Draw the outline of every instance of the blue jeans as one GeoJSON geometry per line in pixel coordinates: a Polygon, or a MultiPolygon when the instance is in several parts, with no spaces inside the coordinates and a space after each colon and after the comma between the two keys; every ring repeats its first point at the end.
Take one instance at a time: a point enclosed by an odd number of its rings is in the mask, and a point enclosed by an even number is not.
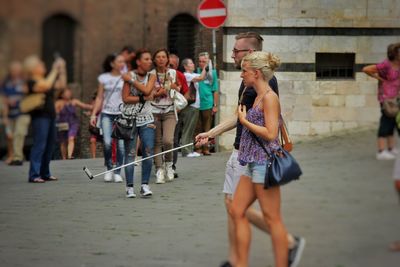
{"type": "MultiPolygon", "coordinates": [[[[136,144],[137,136],[139,135],[141,142],[142,157],[144,158],[153,155],[154,151],[155,131],[155,127],[153,123],[149,123],[149,124],[138,127],[136,134],[132,140],[128,140],[124,141],[125,145],[125,164],[135,161],[136,151],[136,144]]],[[[142,162],[142,184],[148,184],[150,177],[153,163],[153,159],[149,159],[142,162]]],[[[125,167],[126,183],[127,187],[132,187],[134,183],[134,164],[125,167]]]]}
{"type": "MultiPolygon", "coordinates": [[[[119,115],[113,115],[102,113],[101,114],[101,127],[103,132],[104,150],[104,155],[105,165],[108,171],[109,170],[113,168],[112,161],[112,137],[111,137],[113,121],[119,115]]],[[[117,140],[117,162],[116,167],[123,165],[124,147],[124,141],[122,140],[117,140]]],[[[120,175],[121,170],[122,169],[118,169],[113,172],[120,175]]]]}
{"type": "Polygon", "coordinates": [[[37,117],[33,116],[31,121],[32,125],[33,145],[31,149],[30,156],[29,181],[32,181],[36,178],[48,179],[51,175],[49,166],[55,146],[56,136],[56,127],[55,118],[48,117],[44,116],[37,117]]]}

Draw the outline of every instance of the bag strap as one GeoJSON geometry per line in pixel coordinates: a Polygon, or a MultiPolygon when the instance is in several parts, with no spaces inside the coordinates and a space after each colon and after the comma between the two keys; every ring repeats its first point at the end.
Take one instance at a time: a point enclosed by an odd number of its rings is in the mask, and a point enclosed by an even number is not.
{"type": "Polygon", "coordinates": [[[251,135],[258,143],[265,152],[267,155],[268,159],[271,158],[271,155],[267,150],[264,145],[261,141],[254,133],[250,131],[251,135]]]}
{"type": "Polygon", "coordinates": [[[111,97],[117,87],[119,82],[120,82],[121,79],[122,81],[122,76],[120,76],[117,81],[116,81],[114,86],[110,93],[111,94],[107,97],[105,102],[109,102],[108,101],[111,97]]]}
{"type": "Polygon", "coordinates": [[[281,145],[290,143],[290,139],[288,129],[287,131],[287,127],[282,115],[280,113],[280,117],[282,121],[282,123],[279,128],[279,131],[281,139],[281,145]]]}

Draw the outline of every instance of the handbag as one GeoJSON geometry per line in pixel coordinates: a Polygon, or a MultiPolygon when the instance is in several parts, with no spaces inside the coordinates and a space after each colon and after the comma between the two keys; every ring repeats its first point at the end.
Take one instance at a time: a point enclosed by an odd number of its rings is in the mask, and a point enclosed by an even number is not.
{"type": "Polygon", "coordinates": [[[100,128],[96,126],[91,126],[93,125],[89,124],[89,129],[88,127],[89,132],[97,138],[101,137],[101,133],[100,128]]]}
{"type": "Polygon", "coordinates": [[[59,132],[68,131],[69,129],[69,123],[67,122],[60,122],[56,124],[57,129],[59,132]]]}
{"type": "Polygon", "coordinates": [[[388,117],[394,118],[398,114],[400,110],[399,107],[399,103],[400,99],[397,97],[393,98],[388,98],[383,101],[382,107],[384,114],[388,117]]]}
{"type": "Polygon", "coordinates": [[[185,98],[186,98],[189,105],[194,103],[195,101],[196,103],[196,88],[193,82],[190,82],[189,90],[185,93],[185,98]]]}
{"type": "Polygon", "coordinates": [[[188,104],[188,102],[184,96],[179,92],[173,89],[172,88],[169,92],[170,94],[171,100],[172,98],[174,103],[175,109],[179,111],[184,109],[188,104]]]}
{"type": "Polygon", "coordinates": [[[117,117],[114,121],[113,124],[111,136],[113,138],[125,140],[132,140],[136,134],[136,118],[137,114],[141,112],[145,104],[144,102],[138,112],[134,115],[133,114],[129,114],[123,111],[117,117]]]}
{"type": "Polygon", "coordinates": [[[276,186],[281,186],[286,184],[294,180],[298,180],[301,175],[302,175],[302,171],[299,165],[292,155],[287,151],[281,147],[276,151],[272,153],[269,153],[263,144],[255,134],[251,132],[252,135],[262,148],[267,155],[268,161],[266,168],[266,172],[264,180],[264,188],[267,189],[276,186]]]}
{"type": "Polygon", "coordinates": [[[28,113],[36,109],[42,108],[45,103],[45,99],[46,95],[43,93],[33,93],[24,97],[20,102],[19,106],[21,113],[28,113]]]}

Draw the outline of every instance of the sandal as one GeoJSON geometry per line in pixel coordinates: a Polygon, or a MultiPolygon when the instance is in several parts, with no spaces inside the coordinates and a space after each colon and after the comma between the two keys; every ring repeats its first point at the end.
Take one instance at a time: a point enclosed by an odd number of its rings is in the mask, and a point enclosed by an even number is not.
{"type": "Polygon", "coordinates": [[[37,178],[30,179],[29,182],[32,183],[45,183],[46,181],[41,178],[37,177],[37,178]]]}
{"type": "Polygon", "coordinates": [[[54,176],[51,176],[47,178],[43,178],[43,180],[48,181],[57,181],[58,179],[58,178],[54,176]]]}
{"type": "Polygon", "coordinates": [[[390,250],[394,252],[400,252],[400,241],[396,241],[394,242],[389,245],[389,250],[390,250]]]}

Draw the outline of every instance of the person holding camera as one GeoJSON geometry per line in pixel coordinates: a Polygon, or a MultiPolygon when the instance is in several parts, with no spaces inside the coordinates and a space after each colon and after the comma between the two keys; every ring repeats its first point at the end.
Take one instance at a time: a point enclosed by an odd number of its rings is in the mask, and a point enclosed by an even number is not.
{"type": "MultiPolygon", "coordinates": [[[[191,58],[187,58],[182,61],[182,64],[185,70],[184,74],[186,78],[188,86],[194,87],[196,91],[196,96],[194,102],[189,104],[181,113],[183,126],[182,133],[182,143],[185,144],[190,143],[193,139],[195,129],[198,122],[199,114],[200,103],[199,88],[199,82],[203,81],[206,77],[206,66],[203,67],[201,74],[195,73],[195,66],[191,58]]],[[[181,150],[182,152],[182,156],[191,158],[200,156],[200,154],[196,152],[192,151],[192,148],[186,147],[181,150]]]]}
{"type": "Polygon", "coordinates": [[[29,182],[36,183],[43,183],[47,181],[54,181],[58,179],[51,174],[50,169],[50,163],[55,145],[56,139],[56,116],[54,100],[54,94],[56,90],[65,88],[66,84],[66,74],[65,61],[61,58],[56,59],[49,74],[45,77],[46,71],[45,63],[36,56],[31,56],[25,59],[24,66],[26,73],[28,90],[30,94],[36,94],[40,93],[45,95],[44,102],[42,106],[31,111],[31,118],[33,142],[30,155],[29,182]]]}
{"type": "MultiPolygon", "coordinates": [[[[218,78],[216,70],[211,68],[211,61],[207,52],[203,52],[199,54],[198,61],[199,68],[197,69],[199,74],[201,69],[206,69],[207,73],[206,78],[202,81],[199,82],[199,86],[200,106],[199,108],[200,112],[199,118],[197,126],[197,133],[206,132],[210,130],[212,125],[213,117],[218,111],[218,102],[219,98],[218,85],[218,78]]],[[[201,153],[206,156],[212,155],[209,151],[208,145],[203,145],[200,150],[197,151],[197,153],[201,153]]]]}

